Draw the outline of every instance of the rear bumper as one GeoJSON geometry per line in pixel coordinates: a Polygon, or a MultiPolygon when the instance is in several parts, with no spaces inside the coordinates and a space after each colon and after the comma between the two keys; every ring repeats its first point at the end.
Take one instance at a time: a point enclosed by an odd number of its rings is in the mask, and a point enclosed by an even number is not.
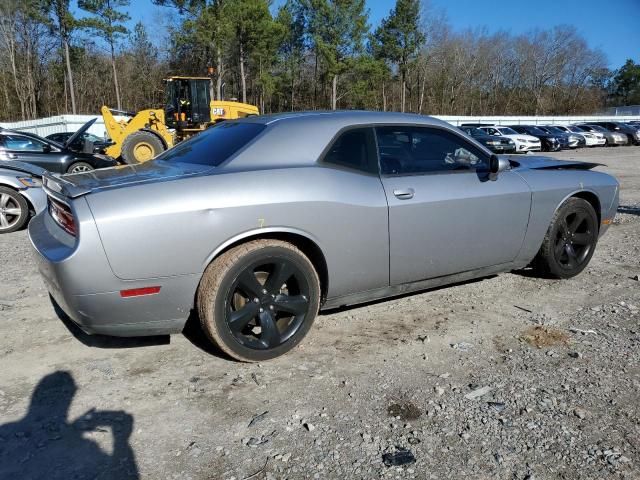
{"type": "Polygon", "coordinates": [[[35,252],[35,260],[49,292],[63,312],[86,333],[119,336],[142,336],[168,334],[181,332],[191,311],[199,279],[199,275],[190,275],[152,279],[125,281],[116,277],[111,270],[93,223],[81,224],[78,240],[66,235],[53,221],[45,211],[33,219],[29,225],[29,236],[35,252]],[[158,294],[124,298],[120,295],[121,290],[140,288],[152,285],[161,287],[158,294]]]}

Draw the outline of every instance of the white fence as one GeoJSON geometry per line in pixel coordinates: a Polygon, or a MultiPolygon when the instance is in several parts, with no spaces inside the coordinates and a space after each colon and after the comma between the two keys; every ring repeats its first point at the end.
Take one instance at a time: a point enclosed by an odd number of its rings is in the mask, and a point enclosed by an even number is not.
{"type": "Polygon", "coordinates": [[[448,122],[456,126],[466,123],[479,123],[501,125],[516,125],[520,124],[541,125],[565,125],[579,123],[585,123],[599,121],[614,121],[625,122],[635,120],[640,122],[640,115],[636,116],[570,116],[436,116],[435,117],[448,122]]]}
{"type": "Polygon", "coordinates": [[[5,123],[0,123],[0,127],[34,133],[42,137],[55,133],[68,132],[74,132],[91,119],[97,118],[96,122],[90,127],[89,132],[101,137],[105,137],[106,133],[103,119],[101,115],[61,115],[33,120],[5,123]]]}
{"type": "MultiPolygon", "coordinates": [[[[633,120],[640,121],[640,115],[635,116],[537,116],[441,116],[435,116],[456,126],[466,123],[481,123],[501,125],[528,124],[538,124],[542,125],[557,124],[561,125],[594,121],[629,121],[633,120]]],[[[8,123],[0,123],[0,127],[25,131],[37,134],[43,137],[54,133],[75,131],[92,118],[98,118],[88,131],[100,137],[105,137],[106,133],[103,120],[101,115],[61,115],[39,119],[8,123]]]]}

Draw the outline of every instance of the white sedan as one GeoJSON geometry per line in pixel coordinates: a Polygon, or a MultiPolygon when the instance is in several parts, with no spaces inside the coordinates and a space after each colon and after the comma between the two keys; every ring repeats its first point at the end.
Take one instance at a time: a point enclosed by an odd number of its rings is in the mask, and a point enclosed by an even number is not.
{"type": "Polygon", "coordinates": [[[580,135],[585,138],[586,143],[585,146],[588,147],[603,146],[607,143],[604,135],[598,132],[589,132],[582,130],[578,127],[571,125],[556,125],[555,127],[567,133],[580,135]]]}
{"type": "Polygon", "coordinates": [[[480,126],[479,128],[489,135],[506,137],[512,139],[516,146],[516,153],[526,153],[532,151],[541,151],[541,140],[537,137],[525,134],[521,134],[508,127],[500,126],[480,126]]]}

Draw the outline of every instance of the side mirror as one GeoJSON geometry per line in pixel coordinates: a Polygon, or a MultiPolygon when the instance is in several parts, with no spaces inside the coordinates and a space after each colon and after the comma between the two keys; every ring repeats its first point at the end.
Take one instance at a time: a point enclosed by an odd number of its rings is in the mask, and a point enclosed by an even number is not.
{"type": "Polygon", "coordinates": [[[489,172],[492,174],[497,174],[499,171],[500,166],[500,162],[498,156],[494,154],[492,154],[490,158],[489,167],[489,172]]]}
{"type": "Polygon", "coordinates": [[[44,144],[42,148],[42,150],[44,153],[48,153],[52,151],[52,149],[51,145],[47,144],[44,144]]]}
{"type": "Polygon", "coordinates": [[[494,154],[490,156],[489,169],[489,173],[492,180],[496,179],[498,173],[505,171],[511,168],[511,164],[509,160],[505,158],[501,158],[494,154]]]}

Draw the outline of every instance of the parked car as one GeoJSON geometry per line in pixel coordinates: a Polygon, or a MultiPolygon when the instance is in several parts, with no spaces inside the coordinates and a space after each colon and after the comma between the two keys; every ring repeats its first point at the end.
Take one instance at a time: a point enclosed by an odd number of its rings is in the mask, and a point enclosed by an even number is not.
{"type": "Polygon", "coordinates": [[[521,134],[528,134],[541,140],[542,151],[558,151],[562,148],[560,142],[557,136],[546,132],[534,125],[512,125],[509,127],[521,134]]]}
{"type": "Polygon", "coordinates": [[[605,145],[609,146],[628,145],[628,138],[625,134],[617,132],[612,132],[598,125],[588,124],[579,124],[578,127],[583,130],[593,133],[597,132],[603,135],[606,141],[605,145]]]}
{"type": "Polygon", "coordinates": [[[530,135],[524,135],[519,133],[508,127],[493,125],[495,126],[488,126],[478,127],[479,129],[488,134],[494,136],[505,137],[511,139],[515,144],[517,153],[524,153],[541,151],[541,144],[540,139],[530,135]]]}
{"type": "Polygon", "coordinates": [[[555,127],[567,133],[574,134],[580,136],[584,139],[585,147],[605,146],[606,141],[603,134],[592,132],[587,132],[574,125],[555,125],[555,127]]]}
{"type": "MultiPolygon", "coordinates": [[[[545,126],[537,125],[536,124],[536,128],[551,136],[555,137],[560,145],[560,149],[563,150],[569,149],[573,147],[571,147],[568,135],[563,132],[552,132],[550,128],[545,126]]],[[[577,148],[577,143],[576,146],[577,148]]]]}
{"type": "Polygon", "coordinates": [[[61,173],[78,173],[117,165],[116,161],[109,157],[101,154],[76,152],[67,146],[73,144],[75,140],[87,130],[95,120],[94,119],[86,124],[63,144],[46,139],[30,133],[4,129],[0,130],[0,160],[19,161],[36,165],[52,172],[61,173]]]}
{"type": "Polygon", "coordinates": [[[42,188],[42,176],[44,170],[36,166],[20,162],[14,162],[0,161],[0,234],[9,233],[19,230],[28,222],[32,215],[39,213],[45,209],[47,204],[46,195],[42,188]]]}
{"type": "Polygon", "coordinates": [[[589,125],[597,125],[608,130],[610,132],[622,134],[626,135],[628,141],[627,142],[628,145],[640,145],[640,132],[635,128],[625,124],[626,123],[613,121],[608,122],[604,121],[599,121],[597,122],[588,122],[589,125]]]}
{"type": "Polygon", "coordinates": [[[551,134],[565,137],[568,143],[568,147],[572,149],[584,147],[586,146],[586,141],[584,136],[568,131],[566,131],[556,126],[551,125],[547,125],[541,128],[551,134]]]}
{"type": "Polygon", "coordinates": [[[495,136],[489,135],[477,128],[471,127],[460,127],[461,130],[472,137],[493,152],[507,154],[516,152],[516,147],[514,141],[506,137],[498,138],[495,136]]]}
{"type": "MultiPolygon", "coordinates": [[[[85,133],[75,139],[73,143],[68,145],[69,148],[75,151],[87,153],[103,153],[106,148],[113,144],[113,142],[106,140],[86,131],[85,133]]],[[[45,138],[60,144],[66,144],[71,137],[76,132],[59,132],[46,136],[45,138]]]]}
{"type": "Polygon", "coordinates": [[[534,261],[539,272],[559,278],[574,277],[586,267],[598,242],[617,212],[619,183],[609,175],[588,169],[596,165],[538,157],[515,161],[494,154],[446,122],[424,116],[377,112],[306,113],[259,116],[222,123],[177,145],[150,162],[59,178],[48,174],[43,179],[50,207],[29,224],[29,233],[39,269],[53,298],[70,318],[88,332],[122,336],[180,333],[191,311],[196,309],[206,336],[234,359],[260,362],[284,354],[299,343],[311,327],[319,309],[351,305],[525,267],[534,261]]]}

